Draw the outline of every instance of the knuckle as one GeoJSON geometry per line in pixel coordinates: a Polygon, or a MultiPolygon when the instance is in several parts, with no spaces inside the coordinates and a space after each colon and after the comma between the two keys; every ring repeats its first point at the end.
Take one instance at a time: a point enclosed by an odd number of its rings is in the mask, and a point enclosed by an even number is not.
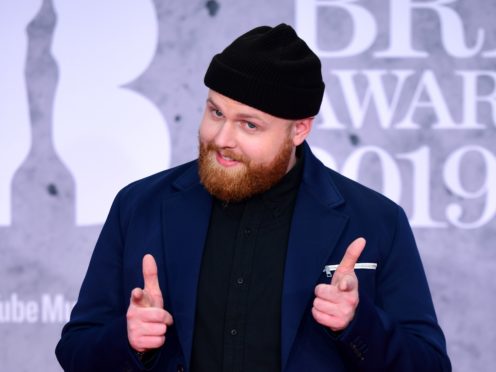
{"type": "Polygon", "coordinates": [[[340,330],[344,328],[344,321],[339,317],[335,318],[334,318],[332,323],[332,327],[337,330],[340,330]]]}
{"type": "Polygon", "coordinates": [[[322,322],[322,317],[323,319],[322,313],[315,308],[312,308],[312,314],[315,320],[319,322],[319,323],[322,322]]]}
{"type": "Polygon", "coordinates": [[[326,318],[323,313],[319,312],[318,315],[318,320],[322,323],[324,323],[326,320],[326,318]]]}
{"type": "Polygon", "coordinates": [[[168,318],[168,314],[164,309],[160,309],[158,313],[157,314],[157,321],[162,323],[166,323],[166,322],[168,318]]]}
{"type": "Polygon", "coordinates": [[[163,313],[161,318],[161,322],[165,323],[167,325],[172,325],[173,323],[173,319],[171,315],[165,310],[163,310],[163,313]]]}
{"type": "Polygon", "coordinates": [[[326,284],[319,284],[318,288],[316,289],[316,293],[317,297],[324,298],[328,296],[330,285],[326,284]]]}
{"type": "Polygon", "coordinates": [[[348,324],[348,320],[342,319],[341,318],[340,324],[340,328],[342,329],[346,328],[346,327],[348,324]]]}
{"type": "Polygon", "coordinates": [[[136,327],[133,323],[129,322],[128,321],[127,328],[128,332],[130,335],[134,335],[136,331],[136,327]]]}
{"type": "Polygon", "coordinates": [[[160,324],[159,333],[161,335],[165,335],[165,334],[167,331],[167,325],[165,324],[160,324]]]}
{"type": "Polygon", "coordinates": [[[319,298],[314,301],[314,305],[315,309],[321,312],[325,312],[325,311],[328,307],[328,303],[324,300],[319,298]]]}
{"type": "Polygon", "coordinates": [[[133,318],[128,318],[127,321],[127,326],[128,330],[135,331],[138,327],[138,322],[133,318]]]}
{"type": "Polygon", "coordinates": [[[165,338],[164,336],[159,336],[154,338],[151,340],[149,345],[147,345],[151,348],[158,348],[164,344],[165,338]]]}
{"type": "Polygon", "coordinates": [[[350,305],[354,308],[356,308],[358,305],[359,301],[358,297],[355,297],[350,300],[350,305]]]}
{"type": "Polygon", "coordinates": [[[322,291],[323,284],[319,284],[315,287],[315,291],[314,292],[316,296],[319,296],[322,291]]]}
{"type": "Polygon", "coordinates": [[[343,311],[342,313],[343,319],[350,319],[352,317],[353,313],[353,312],[352,308],[348,307],[346,307],[343,311]]]}
{"type": "Polygon", "coordinates": [[[162,336],[158,337],[156,348],[157,347],[159,347],[163,345],[165,341],[165,336],[162,336]]]}
{"type": "Polygon", "coordinates": [[[131,309],[126,313],[126,319],[129,321],[135,320],[136,316],[135,312],[131,309]]]}
{"type": "Polygon", "coordinates": [[[318,308],[321,301],[321,299],[317,297],[316,296],[313,302],[313,306],[316,308],[318,308]]]}

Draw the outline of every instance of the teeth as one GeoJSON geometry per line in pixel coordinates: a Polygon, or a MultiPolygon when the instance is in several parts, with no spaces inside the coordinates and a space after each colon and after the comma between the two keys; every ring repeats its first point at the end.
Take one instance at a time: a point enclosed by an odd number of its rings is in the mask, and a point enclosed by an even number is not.
{"type": "Polygon", "coordinates": [[[233,158],[226,156],[225,156],[221,154],[221,157],[226,160],[231,161],[233,160],[233,158]]]}

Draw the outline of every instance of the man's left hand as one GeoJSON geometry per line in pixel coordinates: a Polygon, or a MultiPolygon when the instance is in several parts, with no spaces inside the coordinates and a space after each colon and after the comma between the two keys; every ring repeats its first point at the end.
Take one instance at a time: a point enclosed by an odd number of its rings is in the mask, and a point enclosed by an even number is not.
{"type": "Polygon", "coordinates": [[[341,262],[335,272],[333,276],[330,284],[320,284],[315,287],[315,299],[313,303],[312,314],[315,320],[319,323],[330,328],[333,331],[337,332],[346,328],[353,318],[359,301],[358,286],[358,280],[354,271],[354,267],[365,246],[366,243],[364,238],[357,238],[348,247],[341,262]]]}

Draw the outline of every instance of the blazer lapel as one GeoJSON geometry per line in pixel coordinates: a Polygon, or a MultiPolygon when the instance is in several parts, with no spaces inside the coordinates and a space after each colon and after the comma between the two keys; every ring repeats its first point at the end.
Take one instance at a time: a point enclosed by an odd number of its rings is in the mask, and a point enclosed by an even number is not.
{"type": "Polygon", "coordinates": [[[284,370],[303,315],[313,299],[314,288],[321,274],[326,261],[331,254],[348,220],[347,216],[333,209],[344,201],[332,182],[329,172],[312,154],[306,144],[304,157],[305,161],[303,178],[294,211],[286,260],[282,298],[281,339],[281,352],[282,370],[284,370]]]}
{"type": "Polygon", "coordinates": [[[163,232],[163,243],[165,251],[165,260],[167,280],[167,289],[164,293],[165,301],[174,318],[174,323],[186,361],[189,365],[191,354],[196,304],[197,287],[203,250],[209,223],[212,202],[210,196],[199,182],[197,174],[197,167],[192,167],[172,185],[179,190],[163,202],[162,210],[163,232]]]}

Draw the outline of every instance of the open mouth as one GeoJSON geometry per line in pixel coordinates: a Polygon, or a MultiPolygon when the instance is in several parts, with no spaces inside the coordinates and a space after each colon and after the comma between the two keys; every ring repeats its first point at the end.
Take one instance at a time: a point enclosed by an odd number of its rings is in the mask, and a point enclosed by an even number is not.
{"type": "Polygon", "coordinates": [[[218,163],[226,167],[238,165],[237,164],[240,162],[234,158],[223,154],[218,151],[216,153],[216,158],[218,163]]]}

